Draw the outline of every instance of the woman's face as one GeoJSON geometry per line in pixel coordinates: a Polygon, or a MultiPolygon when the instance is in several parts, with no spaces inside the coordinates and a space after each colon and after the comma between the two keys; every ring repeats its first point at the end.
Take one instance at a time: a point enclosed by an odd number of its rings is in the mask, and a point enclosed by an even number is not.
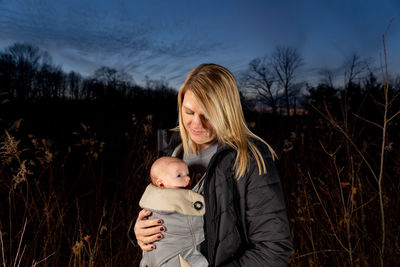
{"type": "Polygon", "coordinates": [[[190,138],[193,142],[197,144],[198,150],[202,150],[206,148],[210,145],[214,143],[216,139],[216,135],[214,130],[207,118],[205,116],[203,111],[197,101],[193,93],[189,90],[190,91],[185,92],[183,101],[182,106],[182,116],[183,122],[185,129],[188,133],[190,138]]]}

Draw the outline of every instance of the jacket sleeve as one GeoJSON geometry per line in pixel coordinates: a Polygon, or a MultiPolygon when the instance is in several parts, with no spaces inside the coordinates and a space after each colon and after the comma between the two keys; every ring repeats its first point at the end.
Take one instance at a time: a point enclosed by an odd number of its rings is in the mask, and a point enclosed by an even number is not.
{"type": "Polygon", "coordinates": [[[245,196],[241,196],[241,210],[245,210],[245,214],[242,214],[245,224],[245,228],[247,239],[247,245],[240,255],[236,255],[230,262],[225,262],[222,266],[286,266],[292,251],[292,246],[286,208],[280,180],[271,157],[264,157],[267,168],[267,173],[259,176],[257,164],[252,167],[248,177],[244,181],[239,180],[238,183],[245,183],[245,196]]]}

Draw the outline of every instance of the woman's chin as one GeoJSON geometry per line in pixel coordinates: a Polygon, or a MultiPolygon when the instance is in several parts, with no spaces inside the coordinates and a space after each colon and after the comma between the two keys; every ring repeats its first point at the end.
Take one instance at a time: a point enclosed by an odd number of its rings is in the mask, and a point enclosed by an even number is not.
{"type": "Polygon", "coordinates": [[[207,139],[205,135],[195,135],[191,134],[191,140],[197,144],[201,144],[205,142],[206,142],[207,139]]]}
{"type": "Polygon", "coordinates": [[[207,146],[211,144],[212,142],[213,144],[213,140],[207,136],[191,136],[191,140],[200,147],[207,146]]]}

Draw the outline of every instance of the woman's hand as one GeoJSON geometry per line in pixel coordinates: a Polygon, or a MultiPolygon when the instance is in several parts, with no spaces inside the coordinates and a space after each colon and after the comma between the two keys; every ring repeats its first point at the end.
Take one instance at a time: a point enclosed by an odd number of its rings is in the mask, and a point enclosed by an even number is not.
{"type": "Polygon", "coordinates": [[[152,243],[164,237],[161,232],[165,231],[165,227],[162,224],[162,220],[158,219],[153,219],[149,220],[148,218],[151,214],[149,210],[142,209],[139,214],[134,227],[134,231],[138,244],[143,251],[150,251],[156,248],[155,244],[152,243]]]}

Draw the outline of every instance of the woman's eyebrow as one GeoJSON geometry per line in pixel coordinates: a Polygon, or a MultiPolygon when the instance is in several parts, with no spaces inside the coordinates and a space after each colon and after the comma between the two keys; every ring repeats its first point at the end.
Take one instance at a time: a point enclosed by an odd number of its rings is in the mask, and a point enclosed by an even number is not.
{"type": "Polygon", "coordinates": [[[184,105],[183,107],[188,110],[190,111],[194,111],[192,109],[184,105]]]}

